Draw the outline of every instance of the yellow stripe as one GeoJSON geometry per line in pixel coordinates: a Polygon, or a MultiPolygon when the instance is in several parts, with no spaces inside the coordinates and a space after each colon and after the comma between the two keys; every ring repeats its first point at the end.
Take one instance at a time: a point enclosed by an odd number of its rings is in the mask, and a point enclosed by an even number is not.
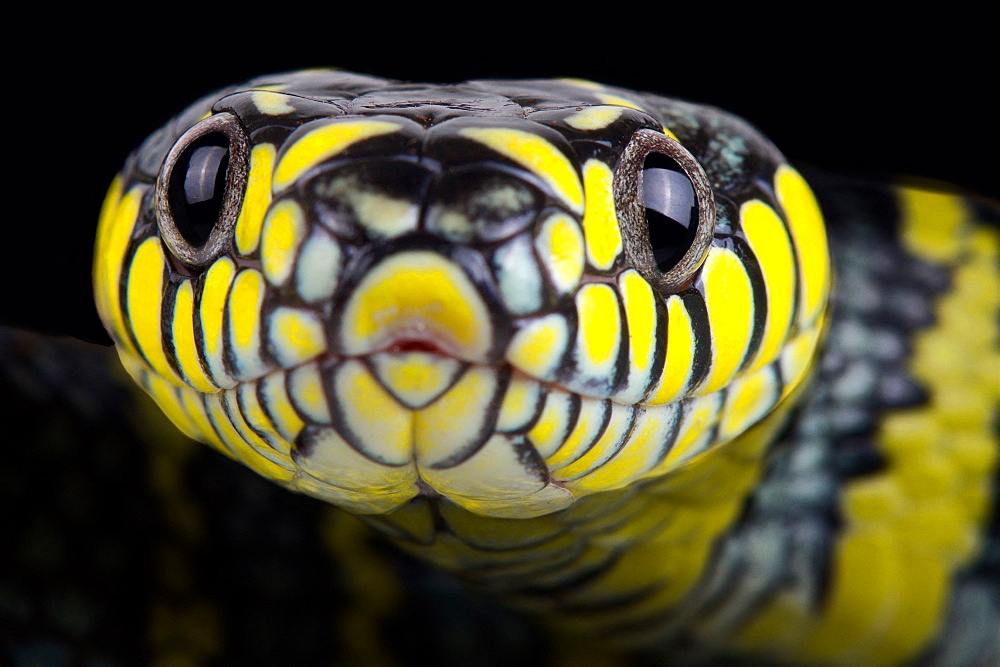
{"type": "Polygon", "coordinates": [[[584,164],[583,175],[587,204],[583,219],[584,234],[588,260],[592,266],[600,270],[610,269],[623,249],[621,232],[614,201],[613,174],[610,168],[600,160],[590,159],[584,164]]]}
{"type": "Polygon", "coordinates": [[[191,280],[184,280],[178,288],[174,303],[174,309],[171,319],[171,335],[175,355],[179,368],[191,386],[202,392],[212,392],[218,389],[204,370],[195,337],[194,306],[193,286],[191,280]]]}
{"type": "Polygon", "coordinates": [[[236,271],[234,262],[227,258],[221,258],[214,263],[205,274],[199,306],[199,317],[202,333],[203,354],[213,382],[220,387],[231,387],[236,383],[226,369],[223,359],[224,355],[224,317],[226,301],[236,271]]]}
{"type": "Polygon", "coordinates": [[[212,446],[219,451],[232,458],[232,454],[219,438],[210,420],[203,395],[195,391],[184,391],[182,395],[183,405],[191,421],[197,429],[200,435],[196,439],[212,446]]]}
{"type": "Polygon", "coordinates": [[[403,128],[397,123],[375,120],[336,120],[319,125],[296,140],[281,157],[274,174],[274,193],[281,192],[308,170],[321,162],[338,154],[353,144],[372,137],[397,132],[403,128]]]}
{"type": "Polygon", "coordinates": [[[613,374],[618,356],[619,346],[622,339],[622,326],[617,295],[613,288],[604,284],[593,283],[585,285],[578,290],[575,298],[579,325],[577,331],[577,361],[583,374],[603,378],[613,374]]]}
{"type": "Polygon", "coordinates": [[[652,470],[654,475],[674,468],[680,463],[689,460],[703,451],[706,444],[706,437],[718,421],[721,413],[721,401],[718,394],[696,397],[683,405],[683,414],[681,424],[675,442],[662,463],[652,470]]]}
{"type": "Polygon", "coordinates": [[[796,171],[787,165],[782,165],[777,171],[775,177],[776,192],[780,203],[785,212],[795,246],[800,275],[800,307],[798,319],[801,325],[808,326],[815,322],[825,305],[829,286],[830,271],[824,222],[818,205],[808,185],[796,171]]]}
{"type": "Polygon", "coordinates": [[[892,535],[882,532],[872,533],[867,531],[847,533],[838,545],[832,566],[830,598],[822,618],[811,630],[808,637],[794,652],[797,657],[813,661],[831,661],[844,656],[862,639],[873,634],[881,628],[898,603],[898,596],[903,586],[901,555],[892,535]]]}
{"type": "Polygon", "coordinates": [[[556,452],[546,458],[545,462],[550,471],[556,470],[577,460],[589,449],[599,434],[599,430],[604,424],[610,405],[603,400],[581,397],[580,408],[574,427],[556,452]]]}
{"type": "Polygon", "coordinates": [[[712,340],[712,359],[709,373],[698,389],[696,394],[705,394],[715,392],[729,383],[738,371],[745,357],[753,329],[754,308],[751,281],[741,261],[733,251],[718,247],[712,247],[703,267],[704,292],[712,340]]]}
{"type": "Polygon", "coordinates": [[[264,280],[260,272],[252,269],[246,269],[239,272],[234,280],[227,304],[227,313],[229,322],[230,348],[233,353],[236,368],[240,379],[247,379],[261,376],[267,370],[260,356],[261,348],[261,309],[264,293],[264,280]]]}
{"type": "Polygon", "coordinates": [[[151,396],[163,412],[177,428],[190,438],[200,440],[204,437],[199,425],[194,422],[184,408],[182,396],[184,392],[190,392],[191,390],[173,385],[157,375],[146,373],[146,386],[151,396]]]}
{"type": "Polygon", "coordinates": [[[672,428],[678,416],[677,408],[673,406],[646,408],[636,416],[635,424],[627,440],[620,450],[612,458],[595,470],[573,482],[572,491],[582,494],[618,489],[643,476],[661,461],[672,428]]]}
{"type": "Polygon", "coordinates": [[[264,437],[272,448],[279,452],[290,464],[291,444],[279,431],[262,406],[258,394],[258,387],[256,383],[247,383],[239,387],[239,407],[244,418],[249,426],[264,437]]]}
{"type": "Polygon", "coordinates": [[[562,444],[565,440],[570,423],[570,402],[568,393],[560,391],[550,391],[545,398],[545,404],[537,421],[528,432],[527,436],[538,453],[543,457],[551,456],[562,444]]]}
{"type": "Polygon", "coordinates": [[[753,368],[758,368],[774,360],[787,336],[791,324],[796,295],[795,259],[789,236],[785,226],[774,210],[759,200],[753,200],[744,204],[741,209],[741,225],[762,271],[767,295],[767,315],[763,337],[753,368]]]}
{"type": "Polygon", "coordinates": [[[762,418],[778,401],[781,395],[776,374],[773,368],[768,367],[748,372],[735,380],[729,386],[717,437],[722,441],[735,437],[762,418]]]}
{"type": "Polygon", "coordinates": [[[134,187],[122,197],[122,176],[117,176],[106,197],[100,215],[93,277],[96,303],[105,326],[118,345],[123,345],[129,352],[136,353],[127,331],[121,304],[120,281],[125,254],[134,224],[137,219],[143,193],[142,187],[134,187]]]}
{"type": "MultiPolygon", "coordinates": [[[[281,469],[289,471],[294,470],[295,466],[288,455],[279,452],[272,448],[269,442],[265,439],[252,428],[246,419],[239,401],[238,390],[224,391],[224,403],[233,425],[239,433],[244,443],[253,453],[247,450],[246,455],[261,457],[281,469]]],[[[286,481],[291,478],[291,473],[286,476],[277,478],[286,481]]]]}
{"type": "Polygon", "coordinates": [[[249,446],[234,425],[226,408],[224,400],[227,392],[221,392],[206,396],[206,402],[211,420],[219,436],[232,453],[235,458],[243,463],[252,470],[269,479],[284,482],[290,480],[293,473],[266,459],[249,446]]]}
{"type": "Polygon", "coordinates": [[[497,128],[476,127],[459,129],[459,134],[479,142],[528,169],[544,180],[572,211],[582,214],[584,206],[584,195],[578,175],[572,163],[562,152],[547,140],[533,133],[509,128],[497,128]]]}
{"type": "Polygon", "coordinates": [[[163,291],[166,266],[160,241],[156,237],[145,240],[136,250],[129,268],[126,302],[129,322],[139,348],[151,367],[162,377],[179,386],[185,383],[170,365],[164,350],[161,329],[163,291]]]}
{"type": "MultiPolygon", "coordinates": [[[[566,465],[553,474],[555,479],[570,480],[577,478],[599,467],[614,455],[622,445],[623,441],[629,434],[633,422],[635,410],[630,406],[625,406],[610,402],[611,412],[609,423],[595,443],[579,458],[566,465]]],[[[573,485],[569,483],[566,488],[574,489],[573,485]]]]}
{"type": "Polygon", "coordinates": [[[984,287],[1000,284],[1000,241],[995,230],[970,225],[961,200],[930,193],[905,192],[900,195],[910,215],[902,219],[901,236],[908,249],[930,261],[962,261],[953,274],[951,288],[935,305],[936,325],[918,333],[912,341],[911,373],[928,391],[928,405],[888,414],[880,423],[875,442],[889,463],[882,475],[851,480],[843,489],[842,512],[846,526],[834,559],[829,601],[812,626],[797,621],[798,632],[779,632],[774,623],[795,610],[786,603],[767,606],[745,637],[752,643],[768,639],[788,655],[821,662],[836,661],[848,664],[883,665],[905,664],[921,652],[940,627],[949,600],[949,581],[981,548],[981,531],[991,509],[991,485],[1000,452],[992,432],[1000,390],[997,380],[1000,358],[995,345],[1000,291],[984,287]]]}
{"type": "Polygon", "coordinates": [[[585,256],[583,235],[577,222],[565,213],[560,212],[550,216],[542,223],[541,228],[535,240],[535,245],[539,257],[546,268],[557,294],[569,294],[578,287],[584,268],[585,256]]]}
{"type": "Polygon", "coordinates": [[[696,345],[691,318],[680,296],[672,295],[666,301],[668,319],[667,324],[666,357],[660,378],[649,396],[644,402],[651,405],[660,405],[680,399],[691,375],[696,345]]]}
{"type": "Polygon", "coordinates": [[[630,269],[619,276],[618,283],[625,313],[626,327],[629,344],[629,370],[628,381],[624,389],[616,395],[616,401],[624,403],[637,403],[642,397],[642,393],[650,383],[657,351],[656,346],[657,321],[656,298],[650,286],[635,270],[630,269]]]}
{"type": "Polygon", "coordinates": [[[260,240],[261,230],[266,212],[271,202],[271,186],[276,150],[273,144],[265,143],[255,147],[251,153],[250,164],[250,172],[241,210],[235,226],[235,242],[238,252],[243,255],[247,255],[256,250],[260,240]]]}

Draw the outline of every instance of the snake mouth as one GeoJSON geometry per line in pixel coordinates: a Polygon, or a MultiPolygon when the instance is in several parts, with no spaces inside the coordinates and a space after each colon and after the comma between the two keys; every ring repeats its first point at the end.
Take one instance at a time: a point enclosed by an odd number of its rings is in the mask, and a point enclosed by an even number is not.
{"type": "Polygon", "coordinates": [[[259,473],[286,486],[362,514],[389,513],[419,494],[435,494],[478,514],[501,517],[532,517],[566,508],[581,496],[621,488],[637,480],[664,474],[734,437],[767,414],[800,381],[815,341],[804,339],[778,360],[736,381],[727,389],[662,405],[629,405],[572,391],[526,372],[507,360],[491,366],[451,357],[433,338],[400,335],[373,351],[358,355],[319,354],[306,361],[209,394],[170,382],[124,349],[118,350],[130,372],[183,431],[194,438],[212,444],[259,473]]]}
{"type": "Polygon", "coordinates": [[[403,354],[413,352],[450,356],[433,341],[421,338],[404,337],[393,342],[385,348],[385,352],[391,354],[403,354]]]}

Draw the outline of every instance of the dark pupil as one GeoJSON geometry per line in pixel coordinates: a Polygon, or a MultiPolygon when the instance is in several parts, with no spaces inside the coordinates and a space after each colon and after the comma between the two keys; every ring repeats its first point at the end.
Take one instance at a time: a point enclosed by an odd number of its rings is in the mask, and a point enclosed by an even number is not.
{"type": "Polygon", "coordinates": [[[697,209],[694,189],[690,181],[678,164],[667,156],[657,153],[651,153],[644,159],[640,200],[644,208],[653,256],[659,271],[665,273],[678,263],[694,241],[697,225],[697,209]]]}
{"type": "Polygon", "coordinates": [[[196,247],[204,245],[220,216],[225,189],[229,157],[229,141],[224,133],[213,133],[200,138],[190,145],[174,169],[170,190],[170,200],[176,227],[187,242],[196,247]]]}

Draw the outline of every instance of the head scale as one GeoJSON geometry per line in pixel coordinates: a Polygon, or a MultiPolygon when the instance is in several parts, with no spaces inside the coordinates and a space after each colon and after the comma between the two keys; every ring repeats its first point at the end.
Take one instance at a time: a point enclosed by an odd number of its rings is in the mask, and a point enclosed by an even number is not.
{"type": "Polygon", "coordinates": [[[414,85],[334,71],[308,71],[261,78],[200,101],[145,142],[115,181],[102,214],[94,272],[98,308],[128,370],[179,427],[279,483],[363,513],[387,512],[419,494],[445,497],[475,512],[499,516],[531,516],[562,509],[581,496],[663,474],[734,438],[771,411],[802,382],[822,328],[829,278],[823,224],[808,188],[771,145],[743,122],[712,108],[571,80],[474,82],[453,86],[414,85]]]}

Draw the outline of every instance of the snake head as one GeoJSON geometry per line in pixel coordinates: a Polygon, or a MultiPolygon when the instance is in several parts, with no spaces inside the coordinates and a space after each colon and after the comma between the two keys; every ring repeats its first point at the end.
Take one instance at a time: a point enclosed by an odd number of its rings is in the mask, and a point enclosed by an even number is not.
{"type": "Polygon", "coordinates": [[[334,71],[314,70],[259,78],[202,99],[146,141],[115,180],[102,213],[94,270],[97,307],[126,368],[180,429],[285,486],[363,513],[387,513],[419,495],[448,500],[479,514],[527,518],[563,509],[580,497],[663,475],[728,442],[775,409],[802,382],[821,332],[830,277],[822,219],[805,183],[766,139],[740,120],[713,108],[572,80],[473,82],[450,86],[411,84],[334,71]]]}

